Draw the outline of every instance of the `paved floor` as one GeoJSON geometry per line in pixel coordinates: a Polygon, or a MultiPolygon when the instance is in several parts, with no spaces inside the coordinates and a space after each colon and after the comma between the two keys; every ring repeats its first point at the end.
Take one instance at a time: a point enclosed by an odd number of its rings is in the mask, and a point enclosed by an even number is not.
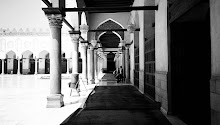
{"type": "Polygon", "coordinates": [[[64,125],[171,125],[169,122],[160,111],[159,105],[150,101],[146,99],[144,95],[139,92],[134,86],[128,85],[123,85],[113,86],[107,85],[109,86],[96,86],[93,92],[88,98],[84,106],[79,113],[75,113],[65,122],[61,124],[64,125]]]}
{"type": "Polygon", "coordinates": [[[0,75],[0,125],[58,125],[64,121],[70,114],[82,106],[88,95],[95,86],[96,85],[86,85],[86,90],[83,84],[81,82],[81,96],[79,97],[75,91],[75,95],[69,96],[70,90],[68,87],[68,82],[70,82],[69,75],[63,75],[62,82],[62,94],[64,94],[64,102],[65,106],[61,108],[46,108],[46,97],[49,95],[50,89],[48,76],[42,75],[0,75]]]}
{"type": "MultiPolygon", "coordinates": [[[[61,108],[46,108],[46,98],[49,94],[50,87],[49,82],[49,77],[44,75],[0,75],[0,125],[59,125],[68,117],[79,108],[83,106],[88,96],[91,92],[95,86],[95,85],[87,85],[86,84],[87,92],[82,82],[80,87],[82,91],[80,98],[77,94],[69,97],[70,90],[68,87],[68,83],[70,80],[70,75],[62,75],[62,93],[64,96],[64,102],[65,106],[61,108]]],[[[112,75],[106,74],[104,80],[96,84],[101,86],[118,85],[126,85],[129,83],[117,83],[112,77],[112,75]],[[112,79],[109,81],[108,79],[112,79]]],[[[183,123],[175,117],[169,116],[168,119],[173,125],[186,125],[183,123]]],[[[103,74],[99,77],[101,77],[105,74],[103,74]]]]}

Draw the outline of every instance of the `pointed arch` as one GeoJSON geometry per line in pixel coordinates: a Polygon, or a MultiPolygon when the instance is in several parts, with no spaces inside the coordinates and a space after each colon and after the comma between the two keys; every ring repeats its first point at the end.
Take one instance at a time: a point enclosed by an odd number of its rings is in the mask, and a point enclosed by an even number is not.
{"type": "Polygon", "coordinates": [[[96,28],[96,29],[102,25],[103,24],[107,22],[108,21],[112,21],[119,25],[120,27],[124,29],[123,25],[122,25],[118,22],[111,18],[109,18],[105,20],[100,23],[99,24],[96,28]]]}
{"type": "MultiPolygon", "coordinates": [[[[119,36],[121,35],[116,32],[114,30],[112,33],[116,35],[117,35],[121,42],[123,40],[121,36],[119,36]]],[[[106,33],[107,32],[103,32],[100,34],[99,35],[97,38],[98,41],[100,41],[100,37],[106,33]]]]}
{"type": "Polygon", "coordinates": [[[22,58],[33,58],[33,52],[29,51],[31,50],[27,50],[22,53],[22,58]]]}
{"type": "Polygon", "coordinates": [[[39,58],[49,58],[49,52],[45,50],[41,51],[39,54],[39,58]]]}
{"type": "Polygon", "coordinates": [[[15,59],[16,57],[16,53],[14,51],[10,50],[10,51],[6,53],[6,58],[11,58],[15,59]]]}
{"type": "MultiPolygon", "coordinates": [[[[96,29],[99,30],[99,29],[102,30],[117,29],[124,29],[124,27],[118,22],[110,18],[109,18],[105,20],[98,25],[96,29]]],[[[114,34],[121,37],[118,38],[123,39],[124,39],[124,32],[122,31],[114,31],[114,34]]],[[[101,36],[100,34],[104,35],[103,34],[105,33],[101,32],[96,32],[95,34],[95,38],[97,39],[101,36]]]]}
{"type": "Polygon", "coordinates": [[[100,41],[100,39],[99,39],[102,35],[106,33],[107,32],[103,32],[101,33],[97,36],[97,40],[100,41]]]}
{"type": "Polygon", "coordinates": [[[122,38],[117,32],[113,31],[113,33],[117,35],[120,39],[120,41],[124,40],[122,38]]]}

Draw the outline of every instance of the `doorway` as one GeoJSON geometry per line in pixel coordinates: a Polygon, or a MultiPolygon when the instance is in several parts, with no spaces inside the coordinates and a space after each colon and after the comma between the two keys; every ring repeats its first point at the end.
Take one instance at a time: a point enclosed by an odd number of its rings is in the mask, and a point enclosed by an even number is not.
{"type": "Polygon", "coordinates": [[[209,82],[211,75],[211,49],[210,30],[209,2],[202,2],[196,6],[177,20],[170,24],[170,64],[170,76],[171,80],[169,84],[171,85],[170,91],[171,93],[171,112],[176,115],[181,119],[188,125],[203,124],[210,124],[210,95],[209,82]]]}
{"type": "Polygon", "coordinates": [[[115,54],[111,52],[110,51],[107,55],[107,72],[109,73],[113,73],[114,70],[116,70],[115,64],[114,60],[115,54]]]}

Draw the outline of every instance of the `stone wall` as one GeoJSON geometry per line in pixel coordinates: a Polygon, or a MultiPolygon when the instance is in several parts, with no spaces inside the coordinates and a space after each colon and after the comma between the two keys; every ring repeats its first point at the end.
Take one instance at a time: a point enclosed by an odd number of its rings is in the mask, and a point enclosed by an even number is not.
{"type": "Polygon", "coordinates": [[[167,92],[168,94],[167,87],[167,72],[163,71],[156,71],[155,74],[155,99],[156,101],[161,102],[161,111],[165,113],[166,114],[167,114],[168,108],[168,99],[167,92]]]}

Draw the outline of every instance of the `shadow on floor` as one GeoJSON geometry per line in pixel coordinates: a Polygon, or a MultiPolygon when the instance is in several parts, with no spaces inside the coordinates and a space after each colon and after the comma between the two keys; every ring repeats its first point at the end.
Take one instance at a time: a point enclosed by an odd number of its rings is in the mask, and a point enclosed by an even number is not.
{"type": "Polygon", "coordinates": [[[151,102],[133,86],[129,85],[124,85],[122,86],[96,86],[92,93],[88,98],[85,104],[83,109],[79,109],[75,112],[62,123],[61,125],[80,125],[89,124],[94,125],[98,124],[102,125],[106,124],[111,125],[163,125],[171,125],[164,115],[160,112],[158,104],[151,102]]]}

